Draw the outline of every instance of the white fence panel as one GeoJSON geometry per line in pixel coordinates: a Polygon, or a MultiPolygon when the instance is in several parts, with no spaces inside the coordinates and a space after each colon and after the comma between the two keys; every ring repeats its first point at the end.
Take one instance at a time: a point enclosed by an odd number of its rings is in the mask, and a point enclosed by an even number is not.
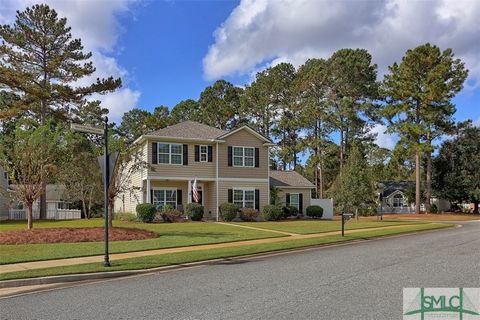
{"type": "MultiPolygon", "coordinates": [[[[81,211],[74,209],[48,209],[47,212],[47,219],[52,220],[64,220],[77,219],[81,219],[81,211]]],[[[9,220],[26,220],[26,209],[9,209],[9,220]]],[[[39,210],[33,209],[33,219],[38,221],[40,214],[39,210]]]]}
{"type": "Polygon", "coordinates": [[[323,214],[322,219],[333,219],[333,199],[311,199],[311,205],[317,205],[323,208],[323,214]]]}

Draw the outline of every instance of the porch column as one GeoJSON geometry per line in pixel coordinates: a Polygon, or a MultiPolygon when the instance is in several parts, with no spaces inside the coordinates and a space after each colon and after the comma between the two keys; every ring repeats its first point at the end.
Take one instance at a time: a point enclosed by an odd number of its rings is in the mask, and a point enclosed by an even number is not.
{"type": "Polygon", "coordinates": [[[191,203],[192,201],[191,202],[192,196],[192,186],[191,179],[189,179],[188,182],[187,199],[187,203],[191,203]]]}
{"type": "Polygon", "coordinates": [[[147,192],[146,197],[147,201],[145,202],[150,203],[152,202],[151,199],[151,186],[150,179],[147,178],[146,183],[147,181],[147,192]]]}

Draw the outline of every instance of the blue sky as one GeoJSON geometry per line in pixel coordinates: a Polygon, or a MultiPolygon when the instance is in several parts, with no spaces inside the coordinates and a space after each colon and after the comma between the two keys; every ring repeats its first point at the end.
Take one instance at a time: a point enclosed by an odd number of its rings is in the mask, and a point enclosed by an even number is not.
{"type": "MultiPolygon", "coordinates": [[[[433,0],[417,1],[395,0],[363,1],[311,0],[171,1],[116,0],[104,1],[69,0],[46,0],[47,3],[68,19],[73,35],[82,39],[86,50],[93,51],[93,61],[98,70],[93,78],[112,75],[124,79],[123,88],[106,96],[97,97],[110,111],[110,118],[118,123],[123,113],[135,107],[150,110],[159,105],[173,106],[181,100],[190,98],[197,99],[201,91],[215,80],[224,79],[240,86],[251,80],[256,72],[280,62],[291,62],[297,67],[310,57],[327,57],[340,48],[367,48],[378,65],[380,79],[393,62],[400,61],[406,50],[427,42],[434,43],[442,49],[452,47],[457,57],[462,59],[471,72],[464,90],[453,100],[457,105],[457,120],[473,119],[480,126],[480,42],[477,37],[480,32],[480,0],[433,0]]],[[[35,4],[36,0],[3,0],[0,9],[0,23],[13,23],[16,11],[35,4]]],[[[384,133],[385,126],[376,126],[378,144],[392,148],[396,138],[384,133]]]]}

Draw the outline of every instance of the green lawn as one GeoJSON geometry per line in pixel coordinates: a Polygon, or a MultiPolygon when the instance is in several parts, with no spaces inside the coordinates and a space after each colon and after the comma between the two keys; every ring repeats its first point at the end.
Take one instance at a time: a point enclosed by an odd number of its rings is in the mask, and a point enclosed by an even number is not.
{"type": "Polygon", "coordinates": [[[144,269],[170,265],[176,265],[185,263],[213,259],[230,257],[280,250],[324,244],[389,235],[428,230],[440,228],[452,227],[454,225],[442,224],[419,224],[417,225],[410,225],[394,229],[377,230],[373,229],[360,232],[342,237],[338,235],[296,240],[284,241],[276,243],[253,245],[247,245],[238,247],[215,249],[159,255],[113,261],[112,267],[108,268],[103,267],[101,263],[96,263],[77,265],[65,267],[57,267],[16,272],[8,273],[0,275],[0,280],[18,279],[65,274],[84,273],[125,270],[144,269]]]}
{"type": "MultiPolygon", "coordinates": [[[[114,221],[114,226],[146,229],[158,233],[160,237],[152,239],[131,241],[120,241],[110,242],[110,253],[117,253],[148,250],[163,248],[229,242],[282,236],[281,234],[265,231],[261,231],[231,226],[205,222],[193,222],[166,224],[162,223],[154,224],[135,223],[118,221],[114,221]]],[[[96,255],[103,254],[104,247],[103,242],[81,242],[76,243],[33,244],[19,245],[0,245],[0,264],[5,264],[21,262],[96,255]]],[[[34,221],[34,228],[63,227],[89,227],[102,226],[103,221],[99,218],[89,220],[57,221],[34,221]]],[[[0,231],[12,230],[25,228],[25,222],[13,222],[9,221],[0,223],[0,231]]]]}
{"type": "MultiPolygon", "coordinates": [[[[236,224],[243,225],[252,225],[259,228],[302,234],[309,234],[336,231],[341,230],[341,221],[321,220],[292,220],[290,221],[266,222],[258,222],[254,224],[241,222],[236,224]]],[[[345,229],[348,230],[366,228],[372,228],[397,225],[404,225],[421,224],[426,222],[400,221],[363,221],[361,220],[357,221],[352,219],[346,223],[345,229]]]]}

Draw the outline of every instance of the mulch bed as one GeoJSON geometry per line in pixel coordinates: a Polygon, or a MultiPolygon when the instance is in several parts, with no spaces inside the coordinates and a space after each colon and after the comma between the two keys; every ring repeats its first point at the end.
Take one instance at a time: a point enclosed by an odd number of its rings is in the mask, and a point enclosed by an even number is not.
{"type": "MultiPolygon", "coordinates": [[[[41,228],[29,230],[17,230],[0,232],[0,244],[29,244],[52,243],[94,242],[103,241],[104,239],[104,228],[96,227],[90,228],[41,228]]],[[[130,228],[109,228],[109,240],[113,241],[130,240],[140,240],[158,237],[158,234],[146,230],[130,228]]]]}

